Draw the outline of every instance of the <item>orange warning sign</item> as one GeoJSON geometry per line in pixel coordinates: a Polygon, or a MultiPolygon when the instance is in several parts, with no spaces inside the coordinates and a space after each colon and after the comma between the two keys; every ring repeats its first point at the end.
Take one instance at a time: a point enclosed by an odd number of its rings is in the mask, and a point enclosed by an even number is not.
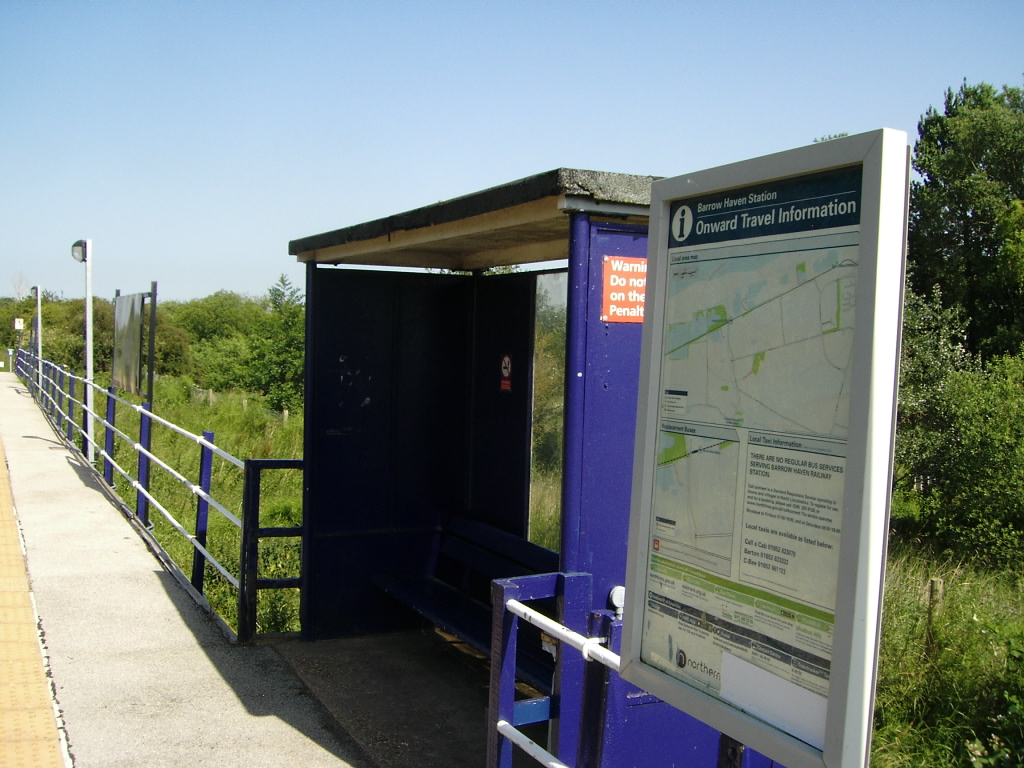
{"type": "Polygon", "coordinates": [[[612,323],[642,323],[644,315],[647,263],[646,258],[605,256],[603,263],[603,288],[602,321],[612,323]]]}

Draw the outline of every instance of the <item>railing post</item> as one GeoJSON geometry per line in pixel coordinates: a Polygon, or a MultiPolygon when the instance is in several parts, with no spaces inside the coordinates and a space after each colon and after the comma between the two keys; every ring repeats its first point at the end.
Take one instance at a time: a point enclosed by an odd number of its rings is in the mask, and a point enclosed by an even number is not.
{"type": "Polygon", "coordinates": [[[75,419],[74,415],[75,395],[75,383],[74,372],[70,372],[69,385],[68,419],[66,426],[67,432],[66,432],[68,441],[73,443],[74,437],[74,429],[75,419]]]}
{"type": "Polygon", "coordinates": [[[84,381],[83,386],[82,428],[82,435],[81,450],[84,457],[90,456],[89,445],[90,432],[89,427],[91,415],[87,406],[89,401],[88,392],[92,382],[84,381]]]}
{"type": "Polygon", "coordinates": [[[48,361],[44,361],[43,366],[43,384],[42,389],[43,397],[41,401],[42,411],[51,417],[53,412],[52,405],[52,364],[48,361]]]}
{"type": "Polygon", "coordinates": [[[62,367],[59,374],[58,396],[57,419],[57,429],[59,433],[63,430],[64,420],[63,412],[64,406],[65,370],[62,367]]]}
{"type": "Polygon", "coordinates": [[[260,490],[260,466],[258,461],[246,459],[244,473],[242,529],[240,559],[238,618],[238,641],[249,642],[255,636],[256,630],[258,559],[259,504],[260,490]]]}
{"type": "Polygon", "coordinates": [[[47,409],[52,418],[56,411],[56,396],[57,392],[56,365],[51,362],[48,367],[48,391],[49,393],[47,409]]]}
{"type": "MultiPolygon", "coordinates": [[[[581,695],[583,688],[586,662],[581,654],[559,652],[552,693],[558,704],[558,716],[552,720],[549,738],[551,752],[568,765],[575,765],[577,761],[582,702],[581,695]]],[[[591,606],[592,578],[589,574],[575,573],[560,574],[561,586],[557,620],[566,627],[580,634],[586,635],[588,631],[588,619],[591,606]]]]}
{"type": "MultiPolygon", "coordinates": [[[[140,446],[148,452],[151,448],[151,420],[149,414],[151,407],[150,403],[144,401],[140,415],[140,446]]],[[[149,490],[149,458],[144,452],[139,452],[137,478],[142,489],[149,490]]],[[[148,526],[148,500],[141,490],[137,492],[136,507],[136,516],[143,525],[148,526]]]]}
{"type": "Polygon", "coordinates": [[[113,385],[107,388],[106,415],[106,421],[108,426],[105,427],[104,438],[104,451],[109,458],[104,458],[104,478],[108,485],[114,487],[113,475],[114,433],[115,415],[116,417],[116,389],[113,385]]]}
{"type": "MultiPolygon", "coordinates": [[[[610,668],[598,663],[585,664],[581,700],[582,698],[577,763],[582,766],[599,765],[605,750],[605,723],[611,718],[613,723],[617,717],[621,723],[626,719],[621,709],[620,697],[616,689],[610,694],[610,668]]],[[[615,652],[619,651],[619,637],[621,633],[621,622],[617,623],[612,619],[614,615],[606,611],[594,611],[589,616],[589,637],[607,637],[607,648],[615,652]]]]}
{"type": "Polygon", "coordinates": [[[504,609],[509,599],[518,599],[521,590],[517,586],[506,581],[498,580],[492,582],[491,591],[492,613],[491,656],[487,734],[487,768],[512,768],[513,744],[498,731],[496,725],[499,721],[514,722],[514,704],[516,673],[516,654],[519,617],[504,609]]]}
{"type": "MultiPolygon", "coordinates": [[[[205,493],[209,493],[211,484],[213,451],[205,445],[201,447],[199,475],[199,487],[205,493]]],[[[197,504],[196,529],[195,536],[198,543],[205,548],[207,541],[208,513],[209,503],[203,496],[199,496],[197,504]]],[[[205,566],[205,556],[197,549],[193,549],[193,558],[191,583],[199,593],[203,595],[205,566]]],[[[203,436],[209,443],[214,443],[214,431],[204,431],[203,436]]]]}

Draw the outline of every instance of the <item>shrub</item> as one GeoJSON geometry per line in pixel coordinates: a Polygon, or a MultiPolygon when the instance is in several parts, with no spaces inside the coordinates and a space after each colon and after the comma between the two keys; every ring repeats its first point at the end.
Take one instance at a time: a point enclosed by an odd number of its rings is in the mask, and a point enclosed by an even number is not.
{"type": "Polygon", "coordinates": [[[1024,397],[1024,359],[1017,357],[998,358],[983,371],[957,371],[947,376],[941,396],[941,421],[922,463],[927,479],[921,514],[924,532],[939,546],[968,555],[993,568],[1018,567],[1024,563],[1024,397]]]}

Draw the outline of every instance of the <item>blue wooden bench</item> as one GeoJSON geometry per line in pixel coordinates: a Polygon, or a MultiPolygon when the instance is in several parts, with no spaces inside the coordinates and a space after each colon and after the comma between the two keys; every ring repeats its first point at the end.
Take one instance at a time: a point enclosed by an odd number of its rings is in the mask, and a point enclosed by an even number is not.
{"type": "MultiPolygon", "coordinates": [[[[415,611],[443,631],[457,637],[481,653],[489,654],[490,648],[492,611],[490,601],[491,581],[495,579],[559,571],[559,555],[515,535],[469,519],[453,517],[437,534],[426,572],[419,574],[383,574],[374,579],[384,592],[415,611]]],[[[554,659],[541,646],[539,631],[526,625],[521,629],[519,663],[520,676],[536,688],[546,692],[550,690],[554,659]]]]}

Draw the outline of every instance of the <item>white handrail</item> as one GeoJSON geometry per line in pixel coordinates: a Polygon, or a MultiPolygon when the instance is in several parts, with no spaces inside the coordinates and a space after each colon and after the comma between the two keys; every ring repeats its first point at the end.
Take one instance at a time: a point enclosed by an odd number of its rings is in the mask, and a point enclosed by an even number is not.
{"type": "Polygon", "coordinates": [[[542,630],[551,636],[568,644],[577,650],[581,651],[585,660],[594,660],[618,672],[620,668],[620,656],[598,644],[606,641],[602,638],[588,638],[562,625],[539,612],[514,599],[509,599],[506,604],[507,610],[542,630]]]}
{"type": "Polygon", "coordinates": [[[567,765],[521,732],[505,720],[500,720],[497,724],[497,729],[499,733],[520,748],[535,760],[546,768],[571,768],[567,765]]]}

